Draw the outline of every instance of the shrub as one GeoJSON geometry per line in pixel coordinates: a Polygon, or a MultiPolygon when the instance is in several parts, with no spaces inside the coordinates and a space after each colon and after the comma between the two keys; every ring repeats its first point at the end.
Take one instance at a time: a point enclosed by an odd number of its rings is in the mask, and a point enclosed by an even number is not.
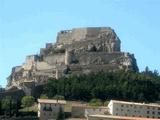
{"type": "Polygon", "coordinates": [[[102,106],[103,104],[101,100],[99,99],[93,99],[88,103],[92,106],[102,106]]]}
{"type": "Polygon", "coordinates": [[[21,101],[23,107],[29,107],[33,105],[35,100],[33,96],[24,96],[21,101]]]}
{"type": "Polygon", "coordinates": [[[53,98],[53,99],[64,100],[64,96],[59,95],[55,95],[53,98]]]}
{"type": "Polygon", "coordinates": [[[45,94],[41,94],[40,99],[48,99],[48,96],[45,94]]]}

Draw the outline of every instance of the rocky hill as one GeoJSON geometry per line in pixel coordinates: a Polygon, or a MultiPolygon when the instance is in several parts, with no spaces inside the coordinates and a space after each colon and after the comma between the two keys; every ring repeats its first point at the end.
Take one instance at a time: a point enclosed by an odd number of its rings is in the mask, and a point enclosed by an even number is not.
{"type": "Polygon", "coordinates": [[[57,36],[57,40],[55,44],[47,43],[45,48],[40,48],[40,55],[30,55],[26,57],[25,63],[20,66],[13,67],[10,76],[6,79],[8,79],[8,83],[6,89],[10,90],[15,89],[23,89],[28,95],[32,88],[38,85],[45,84],[49,77],[52,77],[57,79],[62,76],[67,76],[71,74],[77,74],[75,75],[83,74],[87,74],[91,72],[97,72],[102,70],[105,71],[110,71],[123,70],[127,71],[129,70],[134,71],[138,71],[136,60],[134,57],[134,55],[126,52],[121,52],[121,45],[120,47],[121,42],[114,30],[108,27],[90,27],[86,28],[77,28],[70,30],[64,30],[59,32],[57,36]]]}

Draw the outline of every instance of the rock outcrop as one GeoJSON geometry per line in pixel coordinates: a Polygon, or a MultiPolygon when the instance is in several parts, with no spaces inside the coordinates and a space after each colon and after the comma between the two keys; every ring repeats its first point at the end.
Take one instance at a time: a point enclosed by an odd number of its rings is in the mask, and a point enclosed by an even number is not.
{"type": "Polygon", "coordinates": [[[102,70],[105,71],[110,71],[123,70],[127,71],[129,70],[134,71],[138,71],[136,60],[133,54],[121,52],[120,46],[121,42],[114,31],[114,30],[108,27],[92,27],[88,28],[78,28],[70,30],[63,30],[58,33],[57,40],[55,44],[47,43],[45,48],[41,48],[39,55],[33,55],[27,56],[24,64],[20,66],[13,67],[11,74],[8,78],[8,84],[6,89],[10,89],[14,88],[23,89],[26,93],[30,93],[30,91],[33,87],[41,84],[45,84],[49,77],[58,78],[62,76],[66,76],[72,74],[77,74],[75,75],[83,74],[87,74],[91,72],[97,72],[102,70]]]}

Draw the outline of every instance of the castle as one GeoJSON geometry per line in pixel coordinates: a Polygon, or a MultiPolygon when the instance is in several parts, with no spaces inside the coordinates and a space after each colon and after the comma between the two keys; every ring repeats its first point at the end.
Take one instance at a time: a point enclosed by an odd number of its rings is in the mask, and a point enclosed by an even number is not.
{"type": "Polygon", "coordinates": [[[87,74],[91,72],[97,72],[102,70],[105,71],[110,71],[123,70],[127,71],[129,70],[134,71],[138,71],[136,60],[133,54],[128,53],[124,52],[121,52],[121,42],[114,31],[114,30],[109,27],[90,27],[86,28],[77,28],[70,30],[64,30],[59,32],[57,36],[57,40],[55,44],[47,43],[45,48],[40,48],[40,55],[30,55],[26,57],[25,63],[20,66],[13,67],[10,76],[6,79],[8,79],[8,83],[6,89],[8,90],[15,89],[20,89],[24,90],[28,95],[32,88],[38,85],[45,84],[50,77],[58,79],[59,77],[66,76],[73,74],[79,75],[80,74],[87,74]]]}

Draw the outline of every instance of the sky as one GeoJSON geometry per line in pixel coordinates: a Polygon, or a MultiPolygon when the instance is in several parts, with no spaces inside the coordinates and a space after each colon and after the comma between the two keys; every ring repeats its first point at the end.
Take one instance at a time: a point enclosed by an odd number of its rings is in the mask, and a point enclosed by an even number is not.
{"type": "Polygon", "coordinates": [[[80,27],[112,27],[115,31],[121,40],[121,50],[127,52],[133,53],[135,55],[140,71],[143,71],[147,65],[151,70],[157,69],[160,73],[160,0],[0,0],[0,83],[4,88],[7,83],[6,79],[9,75],[13,66],[21,65],[25,60],[26,55],[38,54],[40,49],[44,47],[46,43],[55,43],[56,37],[58,31],[80,27]]]}

